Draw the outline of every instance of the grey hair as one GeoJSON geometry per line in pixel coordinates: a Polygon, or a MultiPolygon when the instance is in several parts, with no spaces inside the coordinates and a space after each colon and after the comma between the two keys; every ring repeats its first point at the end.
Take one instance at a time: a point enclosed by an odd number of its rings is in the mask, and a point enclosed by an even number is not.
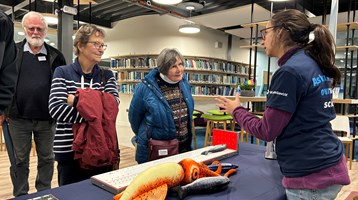
{"type": "Polygon", "coordinates": [[[25,24],[26,26],[25,22],[28,18],[35,17],[40,18],[43,23],[46,33],[48,29],[48,24],[44,17],[41,13],[33,11],[31,11],[27,13],[23,16],[22,21],[22,28],[25,28],[25,24]]]}
{"type": "Polygon", "coordinates": [[[166,48],[161,51],[162,52],[158,55],[157,59],[158,71],[163,74],[168,76],[168,72],[171,66],[175,65],[176,61],[177,63],[177,58],[181,60],[183,63],[183,58],[182,54],[176,49],[174,48],[172,49],[166,48]]]}
{"type": "Polygon", "coordinates": [[[87,44],[89,41],[90,36],[95,35],[93,34],[99,33],[100,36],[105,37],[105,33],[103,29],[99,28],[98,27],[94,25],[86,24],[87,25],[82,25],[77,31],[75,34],[74,43],[74,52],[77,57],[79,53],[78,44],[83,45],[87,44]]]}

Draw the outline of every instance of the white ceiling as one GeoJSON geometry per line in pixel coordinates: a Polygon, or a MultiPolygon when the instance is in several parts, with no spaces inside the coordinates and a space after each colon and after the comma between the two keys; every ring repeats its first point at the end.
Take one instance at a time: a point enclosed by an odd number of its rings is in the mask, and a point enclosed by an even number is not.
{"type": "MultiPolygon", "coordinates": [[[[268,21],[270,18],[270,11],[254,3],[252,21],[251,18],[252,5],[247,5],[231,9],[229,9],[212,13],[193,17],[190,20],[196,23],[210,28],[217,29],[221,29],[227,27],[233,27],[237,26],[251,23],[256,22],[268,21]]],[[[243,28],[239,27],[234,29],[224,31],[228,33],[237,36],[241,38],[249,39],[251,34],[250,28],[243,28]]],[[[346,31],[342,31],[337,33],[337,46],[341,46],[345,44],[347,35],[346,31]]],[[[337,23],[344,23],[348,21],[348,12],[338,13],[337,23]]],[[[341,60],[345,58],[344,52],[337,52],[336,61],[336,65],[343,65],[341,60]]],[[[322,16],[316,16],[310,18],[311,23],[322,23],[322,16]]],[[[330,15],[326,15],[326,24],[328,24],[330,20],[330,15]]],[[[353,15],[349,15],[350,19],[349,20],[351,23],[353,20],[353,15]]],[[[357,45],[357,39],[355,39],[354,44],[357,45]]],[[[263,27],[264,26],[259,26],[260,31],[263,27]]],[[[252,33],[255,34],[255,28],[252,33]]],[[[354,61],[353,65],[356,65],[354,61]]],[[[255,35],[252,36],[255,37],[255,35]]]]}
{"type": "MultiPolygon", "coordinates": [[[[202,24],[209,27],[217,29],[220,28],[234,26],[249,23],[251,23],[251,10],[252,6],[250,5],[247,5],[239,7],[225,10],[208,14],[202,15],[196,16],[198,17],[194,17],[191,19],[197,23],[202,24]]],[[[256,4],[254,4],[254,13],[252,22],[256,22],[261,21],[268,20],[270,16],[270,11],[269,11],[262,7],[256,4]]]]}
{"type": "MultiPolygon", "coordinates": [[[[252,7],[251,5],[247,5],[235,8],[212,13],[191,18],[193,22],[215,29],[220,29],[220,28],[236,26],[249,23],[256,22],[265,21],[270,18],[270,11],[254,3],[254,9],[253,7],[254,14],[251,21],[251,13],[252,7]]],[[[242,38],[250,38],[250,29],[237,28],[239,29],[228,30],[224,32],[226,32],[238,36],[242,38]]]]}
{"type": "MultiPolygon", "coordinates": [[[[257,22],[266,21],[270,19],[270,11],[264,8],[257,4],[254,3],[252,21],[251,16],[252,5],[247,5],[243,6],[211,13],[190,18],[190,20],[198,24],[211,28],[215,29],[219,29],[227,27],[232,27],[257,22]]],[[[237,29],[227,30],[224,32],[243,38],[250,38],[250,28],[235,28],[237,29]]],[[[339,13],[338,16],[337,23],[343,23],[347,22],[348,16],[347,12],[339,13]]],[[[314,17],[311,17],[310,20],[313,23],[322,23],[322,16],[318,16],[314,17]]],[[[326,24],[328,24],[330,20],[330,15],[326,15],[326,24]]],[[[350,15],[349,21],[353,21],[353,15],[350,15]]],[[[260,30],[265,27],[259,27],[259,31],[260,30]]]]}

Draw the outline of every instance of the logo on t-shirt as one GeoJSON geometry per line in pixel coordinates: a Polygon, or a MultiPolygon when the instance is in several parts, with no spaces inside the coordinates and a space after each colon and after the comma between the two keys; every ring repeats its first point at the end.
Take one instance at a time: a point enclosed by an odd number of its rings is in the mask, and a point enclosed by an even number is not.
{"type": "MultiPolygon", "coordinates": [[[[312,82],[314,87],[318,87],[322,84],[324,83],[331,82],[331,79],[328,77],[324,75],[319,75],[317,76],[312,78],[312,82]]],[[[326,85],[322,87],[321,92],[320,92],[322,96],[331,95],[333,92],[332,88],[326,86],[330,86],[332,84],[324,84],[326,85]]],[[[325,102],[324,103],[323,107],[326,108],[330,108],[334,106],[333,102],[334,101],[330,100],[325,102]]]]}
{"type": "Polygon", "coordinates": [[[267,95],[271,94],[274,95],[278,95],[287,97],[289,95],[287,93],[278,91],[272,91],[268,90],[267,93],[267,95]]]}

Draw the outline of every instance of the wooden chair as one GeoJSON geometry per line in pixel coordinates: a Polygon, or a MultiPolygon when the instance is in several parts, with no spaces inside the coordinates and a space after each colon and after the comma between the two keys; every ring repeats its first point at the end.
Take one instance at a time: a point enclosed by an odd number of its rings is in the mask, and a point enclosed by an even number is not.
{"type": "Polygon", "coordinates": [[[353,148],[353,141],[350,137],[350,128],[349,119],[347,116],[343,116],[337,115],[336,118],[330,121],[332,128],[334,132],[344,132],[345,136],[338,136],[338,137],[342,142],[345,146],[345,155],[347,159],[348,161],[349,159],[349,169],[352,169],[353,148]]]}
{"type": "Polygon", "coordinates": [[[193,115],[192,120],[192,129],[193,143],[194,149],[198,148],[197,147],[196,140],[195,125],[194,119],[195,119],[198,117],[193,115]]]}
{"type": "MultiPolygon", "coordinates": [[[[250,133],[249,133],[246,131],[241,127],[240,130],[240,142],[243,142],[244,140],[244,135],[246,135],[246,143],[248,143],[249,139],[250,133]]],[[[255,137],[256,141],[256,144],[259,145],[260,145],[260,140],[256,138],[255,137]]],[[[262,116],[260,115],[255,115],[259,118],[262,118],[262,116]]]]}
{"type": "Polygon", "coordinates": [[[203,112],[196,110],[193,111],[192,123],[192,127],[193,143],[194,149],[198,148],[197,147],[196,139],[195,124],[195,119],[198,117],[200,117],[200,114],[203,112]]]}

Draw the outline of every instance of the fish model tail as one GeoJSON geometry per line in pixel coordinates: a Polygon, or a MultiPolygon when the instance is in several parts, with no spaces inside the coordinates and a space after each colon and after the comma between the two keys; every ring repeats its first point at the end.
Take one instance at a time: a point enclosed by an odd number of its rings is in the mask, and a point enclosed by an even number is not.
{"type": "Polygon", "coordinates": [[[183,187],[179,185],[171,188],[170,187],[170,191],[175,193],[178,197],[180,200],[184,199],[188,194],[189,193],[181,188],[183,187]]]}

